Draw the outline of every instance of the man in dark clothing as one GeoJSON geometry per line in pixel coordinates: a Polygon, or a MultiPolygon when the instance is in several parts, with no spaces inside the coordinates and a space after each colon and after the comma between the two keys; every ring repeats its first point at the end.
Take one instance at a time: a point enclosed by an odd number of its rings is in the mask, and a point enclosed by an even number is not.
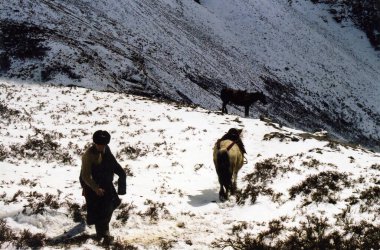
{"type": "Polygon", "coordinates": [[[120,205],[121,201],[118,196],[126,194],[126,176],[125,172],[117,161],[107,145],[110,141],[110,134],[106,131],[99,130],[94,133],[93,139],[94,144],[86,150],[82,157],[82,164],[81,168],[80,181],[86,201],[87,209],[87,224],[91,225],[95,224],[97,238],[100,240],[104,237],[104,243],[108,243],[114,239],[110,236],[109,229],[109,223],[111,219],[113,211],[120,205]],[[117,193],[113,183],[113,178],[114,174],[118,175],[118,189],[117,193]]]}

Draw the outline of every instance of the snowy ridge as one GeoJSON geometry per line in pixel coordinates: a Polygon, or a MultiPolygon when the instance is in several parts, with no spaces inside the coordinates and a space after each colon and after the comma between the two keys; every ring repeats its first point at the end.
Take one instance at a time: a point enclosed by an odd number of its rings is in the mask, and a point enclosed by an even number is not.
{"type": "Polygon", "coordinates": [[[90,144],[92,133],[98,129],[106,129],[111,135],[110,148],[128,174],[127,191],[121,208],[115,211],[111,224],[111,232],[117,238],[114,246],[128,249],[205,249],[229,247],[228,249],[241,246],[243,237],[248,234],[251,247],[262,237],[265,243],[279,249],[291,249],[289,238],[297,230],[313,229],[310,241],[302,241],[304,236],[297,238],[302,242],[292,247],[312,247],[306,244],[339,244],[332,240],[342,236],[340,243],[364,249],[380,247],[376,237],[380,224],[378,213],[380,208],[378,185],[380,181],[379,154],[357,146],[340,144],[329,139],[326,132],[311,134],[281,126],[268,120],[248,119],[233,115],[224,115],[197,107],[186,106],[118,93],[101,92],[80,88],[73,88],[0,81],[1,116],[0,129],[0,187],[0,225],[3,235],[14,233],[13,241],[9,237],[0,242],[0,248],[10,249],[43,246],[47,249],[63,248],[82,249],[102,249],[101,245],[90,237],[96,230],[80,222],[84,215],[83,206],[84,202],[78,181],[80,166],[80,156],[90,144]],[[212,160],[212,146],[231,127],[243,128],[244,134],[243,141],[246,147],[248,164],[244,165],[239,175],[238,186],[240,193],[223,204],[218,199],[218,183],[212,160]],[[74,240],[60,240],[63,235],[74,236],[74,240]],[[27,240],[25,229],[29,232],[34,240],[27,240]],[[355,234],[353,228],[362,229],[362,234],[355,234]],[[318,231],[313,227],[318,225],[323,229],[318,231]],[[331,238],[334,232],[338,234],[331,238]]]}

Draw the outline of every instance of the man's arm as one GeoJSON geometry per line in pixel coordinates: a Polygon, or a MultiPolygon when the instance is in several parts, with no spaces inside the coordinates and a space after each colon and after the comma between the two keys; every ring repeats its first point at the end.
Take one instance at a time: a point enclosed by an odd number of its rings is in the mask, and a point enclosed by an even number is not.
{"type": "Polygon", "coordinates": [[[92,177],[91,170],[91,166],[92,164],[87,153],[82,156],[82,157],[81,176],[86,185],[88,186],[96,193],[99,188],[99,187],[95,182],[92,177]]]}
{"type": "Polygon", "coordinates": [[[114,162],[114,173],[119,176],[118,181],[118,193],[119,195],[123,195],[126,194],[126,174],[122,167],[121,166],[117,161],[113,155],[114,154],[111,154],[114,162]]]}

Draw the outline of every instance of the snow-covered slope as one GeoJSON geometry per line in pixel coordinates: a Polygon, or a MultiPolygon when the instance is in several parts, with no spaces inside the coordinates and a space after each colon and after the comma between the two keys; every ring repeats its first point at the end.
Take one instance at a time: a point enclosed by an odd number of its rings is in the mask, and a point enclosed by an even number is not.
{"type": "MultiPolygon", "coordinates": [[[[266,0],[255,1],[243,0],[202,0],[199,4],[194,1],[164,0],[150,1],[97,1],[72,1],[47,0],[15,1],[2,1],[0,14],[3,39],[0,74],[4,77],[27,79],[33,81],[68,85],[73,84],[98,89],[107,89],[152,95],[198,104],[207,109],[216,110],[220,108],[219,92],[222,87],[226,86],[253,91],[264,91],[270,102],[269,106],[254,105],[251,114],[257,118],[261,113],[294,128],[302,128],[309,131],[326,130],[342,138],[373,146],[379,146],[380,104],[380,61],[378,53],[372,49],[364,33],[358,30],[348,20],[338,25],[328,13],[329,5],[313,5],[310,1],[266,0]]],[[[236,114],[242,115],[241,108],[231,110],[236,114]]]]}
{"type": "Polygon", "coordinates": [[[311,134],[280,126],[276,123],[244,118],[234,115],[223,115],[200,108],[156,101],[127,94],[100,92],[78,88],[59,87],[0,81],[0,88],[0,217],[0,248],[7,249],[34,247],[78,249],[102,249],[102,245],[92,238],[96,230],[80,221],[84,216],[84,200],[78,180],[80,168],[80,156],[91,142],[92,133],[99,128],[109,131],[112,137],[110,145],[111,150],[127,173],[127,195],[122,196],[123,206],[115,212],[111,222],[111,232],[116,238],[112,249],[219,249],[229,246],[238,249],[257,249],[261,244],[279,249],[344,249],[349,247],[357,249],[379,249],[378,233],[380,228],[379,209],[380,155],[359,147],[344,145],[331,141],[326,133],[311,134]],[[247,162],[240,171],[238,181],[239,195],[223,203],[218,200],[219,185],[212,160],[212,146],[230,127],[243,128],[247,162]]]}

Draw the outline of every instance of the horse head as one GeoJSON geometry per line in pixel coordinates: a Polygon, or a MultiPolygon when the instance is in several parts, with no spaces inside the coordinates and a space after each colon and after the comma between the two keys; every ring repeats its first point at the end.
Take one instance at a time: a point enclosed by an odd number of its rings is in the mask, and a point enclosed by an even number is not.
{"type": "Polygon", "coordinates": [[[230,136],[235,138],[239,138],[242,132],[242,129],[231,128],[226,134],[226,135],[230,135],[230,136]]]}
{"type": "Polygon", "coordinates": [[[268,104],[267,103],[266,97],[263,92],[259,91],[261,92],[255,92],[250,94],[250,98],[252,101],[253,102],[259,101],[264,105],[268,104]]]}
{"type": "Polygon", "coordinates": [[[266,105],[267,103],[266,97],[263,92],[260,92],[260,100],[263,105],[266,105]]]}

